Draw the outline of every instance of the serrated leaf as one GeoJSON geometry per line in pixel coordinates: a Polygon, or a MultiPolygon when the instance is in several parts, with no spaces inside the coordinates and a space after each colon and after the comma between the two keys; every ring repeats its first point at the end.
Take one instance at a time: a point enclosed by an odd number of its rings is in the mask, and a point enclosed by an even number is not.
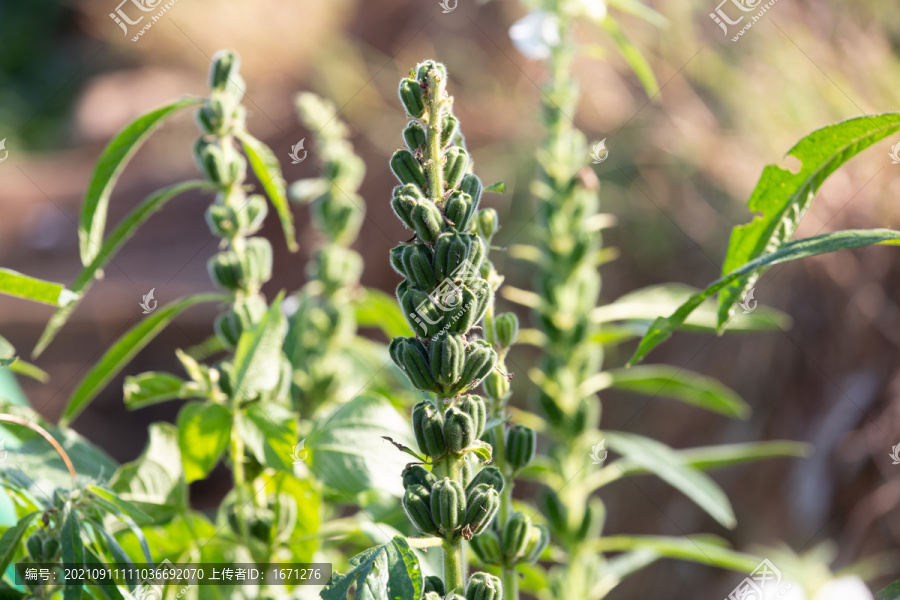
{"type": "Polygon", "coordinates": [[[188,190],[212,187],[209,182],[197,180],[177,184],[157,191],[146,198],[124,217],[108,235],[90,262],[78,275],[71,286],[71,292],[76,295],[72,302],[60,308],[52,315],[32,353],[33,358],[39,356],[51,342],[79,304],[95,280],[97,276],[124,244],[148,218],[162,208],[166,202],[188,190]]]}
{"type": "Polygon", "coordinates": [[[423,592],[423,577],[417,558],[403,538],[396,536],[387,544],[366,550],[350,559],[350,564],[354,568],[344,575],[335,572],[331,583],[321,590],[320,597],[324,600],[347,600],[351,588],[355,585],[356,590],[353,596],[354,600],[419,600],[423,592]]]}
{"type": "Polygon", "coordinates": [[[239,137],[252,169],[256,175],[275,208],[281,222],[288,248],[292,252],[297,252],[298,246],[295,237],[293,217],[286,193],[286,183],[282,174],[279,162],[273,151],[266,144],[244,131],[239,137]]]}
{"type": "Polygon", "coordinates": [[[182,390],[187,382],[181,378],[165,372],[148,372],[133,376],[127,376],[123,385],[124,402],[127,408],[134,410],[169,400],[181,397],[182,390]]]}
{"type": "Polygon", "coordinates": [[[40,513],[36,511],[24,516],[14,525],[6,529],[0,537],[0,573],[4,573],[21,546],[24,535],[34,520],[40,513]]]}
{"type": "Polygon", "coordinates": [[[404,316],[395,297],[373,288],[364,288],[364,294],[354,303],[356,314],[356,320],[359,327],[375,327],[381,329],[388,339],[396,337],[406,337],[415,335],[404,316]]]}
{"type": "Polygon", "coordinates": [[[248,450],[262,464],[275,469],[291,468],[293,462],[292,451],[297,442],[298,437],[296,420],[289,410],[277,404],[267,403],[266,405],[251,404],[244,413],[238,416],[237,423],[238,431],[248,450]]]}
{"type": "MultiPolygon", "coordinates": [[[[831,174],[851,158],[877,142],[900,130],[900,113],[886,113],[877,115],[852,118],[817,130],[800,140],[787,154],[803,163],[796,174],[773,163],[766,166],[748,202],[748,209],[759,214],[750,223],[733,228],[722,272],[723,276],[739,269],[742,265],[778,249],[792,238],[799,224],[812,202],[818,189],[831,174]]],[[[755,283],[764,267],[742,279],[735,280],[725,286],[719,296],[718,325],[720,329],[725,325],[736,304],[755,283]]]]}
{"type": "Polygon", "coordinates": [[[142,349],[161,331],[182,312],[193,305],[206,302],[221,302],[227,299],[223,294],[199,294],[180,299],[160,308],[133,327],[111,346],[85,376],[71,396],[60,420],[60,425],[65,425],[78,415],[127,364],[142,349]]]}
{"type": "Polygon", "coordinates": [[[713,480],[701,472],[686,465],[672,448],[649,438],[624,432],[604,432],[609,448],[623,455],[626,459],[647,469],[683,493],[722,525],[731,529],[736,523],[735,516],[727,496],[713,480]]]}
{"type": "Polygon", "coordinates": [[[81,259],[84,265],[90,264],[100,251],[106,223],[110,194],[121,172],[130,159],[151,133],[167,118],[183,108],[198,105],[204,102],[204,98],[183,98],[139,117],[124,128],[106,147],[101,154],[95,167],[82,204],[78,233],[81,259]]]}
{"type": "Polygon", "coordinates": [[[222,405],[209,402],[189,402],[182,407],[177,417],[178,441],[186,481],[190,483],[205,478],[220,459],[231,439],[232,413],[222,405]]]}
{"type": "Polygon", "coordinates": [[[234,361],[234,386],[239,393],[246,397],[251,397],[260,392],[273,390],[278,383],[281,373],[282,347],[287,329],[287,323],[281,309],[283,294],[279,294],[261,320],[252,328],[241,333],[235,350],[234,361]]]}
{"type": "Polygon", "coordinates": [[[31,277],[10,269],[0,268],[0,293],[29,300],[40,303],[63,307],[72,303],[77,298],[70,290],[66,289],[64,285],[31,277]]]}
{"type": "Polygon", "coordinates": [[[900,239],[900,232],[884,229],[848,230],[834,233],[824,234],[786,243],[773,253],[761,256],[720,278],[701,291],[693,295],[673,313],[668,317],[657,318],[639,344],[628,364],[632,365],[638,362],[653,349],[672,335],[695,309],[707,299],[730,284],[766,267],[803,258],[827,253],[843,249],[857,248],[875,244],[896,245],[900,239]]]}

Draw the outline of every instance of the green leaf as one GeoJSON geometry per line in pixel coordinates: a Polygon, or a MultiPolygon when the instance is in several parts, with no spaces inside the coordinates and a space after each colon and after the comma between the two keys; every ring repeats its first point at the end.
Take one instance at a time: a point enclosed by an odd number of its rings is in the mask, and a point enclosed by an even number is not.
{"type": "Polygon", "coordinates": [[[127,332],[113,344],[82,380],[72,395],[60,420],[60,425],[66,425],[84,409],[122,368],[160,332],[182,312],[193,305],[205,302],[222,302],[228,299],[224,295],[208,293],[186,297],[175,301],[155,311],[127,332]]]}
{"type": "MultiPolygon", "coordinates": [[[[102,523],[92,523],[94,529],[102,537],[108,553],[115,562],[129,567],[133,566],[133,562],[129,556],[116,539],[107,529],[102,523]]],[[[133,576],[129,569],[126,573],[126,583],[133,588],[137,583],[137,578],[133,576]]],[[[152,563],[152,558],[147,560],[152,563]]]]}
{"type": "Polygon", "coordinates": [[[273,151],[265,144],[248,133],[243,131],[239,136],[250,165],[273,204],[280,219],[288,247],[291,252],[297,251],[298,247],[295,237],[293,217],[286,193],[286,183],[282,174],[279,162],[273,151]]]}
{"type": "MultiPolygon", "coordinates": [[[[35,365],[20,359],[15,359],[15,361],[8,365],[11,371],[16,373],[36,380],[42,383],[49,381],[49,374],[44,371],[35,365]]],[[[0,359],[0,363],[3,363],[2,359],[0,359]]]]}
{"type": "Polygon", "coordinates": [[[95,502],[102,507],[110,514],[122,521],[137,538],[146,561],[152,563],[152,557],[144,533],[132,517],[136,517],[146,522],[151,521],[152,518],[135,505],[118,497],[111,491],[95,486],[88,486],[95,502]]]}
{"type": "Polygon", "coordinates": [[[0,573],[4,573],[18,551],[21,545],[25,534],[33,521],[40,513],[36,511],[24,516],[13,526],[6,529],[0,537],[0,573]]]}
{"type": "Polygon", "coordinates": [[[286,320],[281,310],[281,303],[283,294],[279,294],[259,323],[249,330],[242,332],[237,344],[234,357],[234,386],[244,397],[251,397],[259,392],[273,390],[278,383],[281,373],[282,355],[282,347],[287,329],[286,320]]]}
{"type": "Polygon", "coordinates": [[[237,423],[238,430],[247,448],[260,463],[275,469],[292,468],[292,450],[298,439],[296,420],[292,412],[280,405],[271,402],[264,405],[258,404],[251,404],[246,412],[238,416],[237,423]]]}
{"type": "Polygon", "coordinates": [[[395,297],[373,288],[364,288],[364,294],[355,303],[356,316],[357,324],[361,327],[375,327],[381,329],[388,339],[396,337],[406,337],[415,335],[404,316],[395,297]]]}
{"type": "Polygon", "coordinates": [[[876,594],[876,598],[879,600],[900,600],[900,580],[897,580],[876,594]]]}
{"type": "MultiPolygon", "coordinates": [[[[85,549],[81,537],[81,527],[77,514],[73,509],[69,508],[65,517],[60,534],[60,547],[62,562],[76,566],[84,565],[85,560],[85,549]]],[[[75,600],[81,598],[82,583],[78,582],[72,583],[67,582],[64,587],[64,600],[75,600]]]]}
{"type": "Polygon", "coordinates": [[[39,356],[52,340],[80,303],[98,275],[125,243],[145,221],[171,199],[190,189],[211,188],[211,184],[205,181],[197,180],[177,184],[157,191],[146,198],[127,215],[121,221],[109,234],[98,251],[87,266],[80,272],[71,286],[71,290],[76,296],[73,301],[60,308],[52,315],[32,353],[33,358],[39,356]]]}
{"type": "Polygon", "coordinates": [[[485,192],[502,193],[506,193],[506,186],[503,181],[499,181],[485,187],[483,191],[485,192]]]}
{"type": "Polygon", "coordinates": [[[232,413],[223,405],[206,402],[189,402],[182,407],[177,417],[178,441],[186,480],[188,483],[205,478],[221,457],[231,438],[232,413]]]}
{"type": "Polygon", "coordinates": [[[755,570],[763,558],[730,550],[708,536],[669,537],[665,536],[613,536],[598,538],[590,542],[592,548],[601,552],[612,552],[642,550],[650,551],[662,556],[715,566],[739,572],[749,573],[755,570]]]}
{"type": "Polygon", "coordinates": [[[723,526],[733,528],[736,522],[729,500],[719,486],[710,478],[701,472],[686,465],[672,448],[643,436],[621,432],[605,432],[609,448],[623,455],[626,459],[643,467],[652,472],[687,496],[723,526]]]}
{"type": "Polygon", "coordinates": [[[698,407],[730,417],[745,419],[751,414],[750,406],[735,392],[714,379],[667,365],[647,365],[636,367],[610,370],[603,373],[611,379],[608,387],[646,395],[673,398],[698,407]]]}
{"type": "Polygon", "coordinates": [[[786,440],[769,441],[711,446],[681,450],[677,454],[686,464],[694,468],[706,471],[765,459],[787,457],[806,457],[811,454],[812,446],[804,443],[786,440]]]}
{"type": "Polygon", "coordinates": [[[165,401],[182,397],[182,390],[187,382],[181,378],[165,372],[148,372],[137,375],[126,377],[123,388],[125,406],[132,410],[138,409],[165,401]]]}
{"type": "MultiPolygon", "coordinates": [[[[812,202],[819,188],[830,175],[847,161],[875,143],[900,130],[900,113],[895,112],[877,115],[852,118],[817,130],[800,140],[786,155],[797,158],[802,164],[798,172],[794,173],[775,164],[766,166],[748,202],[748,209],[759,214],[749,223],[733,229],[722,271],[723,275],[729,274],[749,262],[776,250],[792,238],[799,224],[812,202]]],[[[719,296],[718,325],[720,329],[725,325],[736,304],[754,285],[763,269],[749,273],[748,277],[729,282],[719,296]]]]}
{"type": "Polygon", "coordinates": [[[61,284],[38,279],[23,274],[6,268],[0,268],[0,293],[30,300],[40,303],[56,306],[67,306],[75,300],[76,296],[61,284]]]}
{"type": "Polygon", "coordinates": [[[462,454],[472,452],[485,463],[490,463],[492,459],[492,446],[487,442],[480,440],[476,440],[472,445],[464,449],[462,454]]]}
{"type": "Polygon", "coordinates": [[[353,598],[359,600],[419,600],[423,592],[423,576],[417,559],[406,541],[402,537],[396,536],[387,544],[366,550],[350,559],[350,564],[353,568],[346,574],[334,573],[331,583],[321,590],[320,597],[324,600],[346,600],[351,588],[355,585],[356,590],[353,598]]]}
{"type": "Polygon", "coordinates": [[[637,0],[606,0],[609,7],[614,8],[643,19],[659,27],[663,27],[668,24],[668,20],[661,14],[637,0]]]}
{"type": "MultiPolygon", "coordinates": [[[[699,290],[676,282],[645,287],[622,296],[613,302],[596,308],[591,315],[594,322],[602,324],[625,322],[646,325],[640,335],[644,334],[653,320],[663,315],[670,314],[699,290]]],[[[782,312],[759,304],[756,309],[749,313],[736,313],[728,326],[727,332],[740,332],[763,331],[776,329],[785,330],[791,327],[791,318],[782,312]]],[[[715,300],[711,298],[704,301],[678,329],[685,331],[710,332],[716,331],[717,319],[717,308],[715,300]]],[[[606,326],[600,329],[601,333],[610,327],[606,326]]]]}
{"type": "Polygon", "coordinates": [[[101,250],[101,245],[104,233],[111,192],[122,170],[136,151],[156,128],[167,118],[181,109],[203,103],[206,99],[198,98],[184,98],[150,112],[136,119],[127,126],[107,145],[97,162],[82,205],[78,234],[81,259],[84,265],[90,264],[101,250]]]}
{"type": "Polygon", "coordinates": [[[876,244],[888,244],[895,245],[900,238],[900,232],[884,229],[848,230],[815,236],[787,243],[774,252],[757,258],[715,281],[704,290],[693,295],[673,313],[669,317],[656,319],[648,332],[643,338],[628,364],[632,365],[638,362],[654,348],[670,337],[673,333],[702,302],[730,284],[766,267],[798,259],[844,249],[855,248],[876,244]]]}
{"type": "Polygon", "coordinates": [[[608,15],[599,25],[610,35],[618,50],[640,80],[648,96],[654,98],[659,92],[659,86],[651,66],[638,48],[628,40],[623,31],[612,17],[608,15]]]}
{"type": "Polygon", "coordinates": [[[411,447],[415,446],[407,419],[392,406],[389,400],[381,396],[362,394],[318,418],[316,427],[305,441],[305,448],[310,452],[307,462],[320,480],[332,488],[348,494],[359,494],[373,489],[399,498],[404,492],[401,480],[397,475],[409,461],[405,454],[392,447],[382,436],[391,437],[395,442],[411,447]]]}

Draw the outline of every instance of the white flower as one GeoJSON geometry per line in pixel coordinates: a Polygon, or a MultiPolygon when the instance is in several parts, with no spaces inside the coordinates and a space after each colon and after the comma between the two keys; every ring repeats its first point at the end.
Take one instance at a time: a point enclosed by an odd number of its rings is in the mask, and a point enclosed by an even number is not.
{"type": "Polygon", "coordinates": [[[860,578],[856,576],[844,576],[829,581],[818,590],[813,600],[873,600],[873,596],[870,591],[860,578]]]}
{"type": "Polygon", "coordinates": [[[530,59],[541,60],[548,58],[551,53],[551,49],[559,44],[561,40],[559,23],[556,15],[543,11],[535,11],[516,21],[510,28],[509,34],[514,46],[525,56],[530,59]]]}

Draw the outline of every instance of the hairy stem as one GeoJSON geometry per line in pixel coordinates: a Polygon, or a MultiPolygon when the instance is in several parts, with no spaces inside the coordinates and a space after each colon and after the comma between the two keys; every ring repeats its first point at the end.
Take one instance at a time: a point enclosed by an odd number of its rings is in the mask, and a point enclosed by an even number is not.
{"type": "Polygon", "coordinates": [[[431,83],[430,90],[431,98],[428,104],[427,151],[426,164],[428,175],[429,193],[435,202],[441,202],[444,190],[442,152],[443,111],[445,83],[442,77],[433,70],[428,78],[431,83]]]}
{"type": "Polygon", "coordinates": [[[460,541],[452,542],[446,539],[442,545],[444,553],[443,561],[444,569],[444,582],[446,590],[448,594],[455,593],[460,594],[464,594],[465,575],[464,571],[462,545],[460,541]]]}

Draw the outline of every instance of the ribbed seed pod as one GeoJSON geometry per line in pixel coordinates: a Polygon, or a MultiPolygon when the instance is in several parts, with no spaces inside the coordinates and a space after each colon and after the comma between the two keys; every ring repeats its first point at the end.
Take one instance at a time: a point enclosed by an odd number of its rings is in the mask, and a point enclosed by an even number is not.
{"type": "Polygon", "coordinates": [[[432,61],[429,60],[419,65],[415,75],[420,82],[425,82],[430,75],[434,75],[437,79],[446,80],[446,68],[443,64],[432,61]],[[430,73],[435,70],[434,74],[430,73]]]}
{"type": "Polygon", "coordinates": [[[444,167],[445,186],[449,189],[453,189],[458,187],[466,173],[469,161],[469,156],[465,149],[459,146],[451,146],[446,153],[446,163],[444,167]]]}
{"type": "Polygon", "coordinates": [[[409,150],[403,149],[396,151],[390,159],[390,166],[395,175],[405,184],[413,184],[424,190],[426,182],[426,178],[424,170],[422,166],[409,150]]]}
{"type": "MultiPolygon", "coordinates": [[[[446,321],[448,330],[454,333],[464,334],[478,323],[478,314],[479,302],[472,290],[467,286],[463,285],[460,289],[460,300],[452,309],[449,313],[446,321]]],[[[476,280],[471,283],[476,283],[481,280],[476,280]]]]}
{"type": "Polygon", "coordinates": [[[477,207],[480,201],[483,189],[480,179],[475,174],[466,174],[463,179],[459,187],[460,191],[468,194],[472,198],[474,207],[477,207]]]}
{"type": "Polygon", "coordinates": [[[555,492],[549,491],[546,496],[545,503],[548,520],[552,528],[558,533],[565,536],[569,532],[568,515],[568,508],[562,502],[558,495],[555,492]]]}
{"type": "Polygon", "coordinates": [[[410,218],[414,230],[421,240],[428,242],[433,242],[437,239],[441,232],[443,227],[443,215],[438,207],[431,200],[421,200],[412,210],[410,218]]]}
{"type": "Polygon", "coordinates": [[[501,580],[497,576],[482,572],[476,572],[470,579],[466,591],[466,600],[500,600],[503,596],[503,592],[501,580]]]}
{"type": "Polygon", "coordinates": [[[406,489],[402,499],[402,505],[408,517],[421,532],[428,535],[437,535],[439,531],[432,517],[431,504],[431,495],[428,489],[420,485],[412,485],[406,489]]]}
{"type": "Polygon", "coordinates": [[[217,140],[213,139],[200,138],[195,141],[193,148],[193,154],[196,164],[203,175],[210,181],[217,184],[222,185],[226,184],[229,170],[222,149],[217,140]]]}
{"type": "Polygon", "coordinates": [[[514,560],[518,557],[523,556],[528,542],[528,532],[529,524],[525,515],[520,512],[514,512],[504,526],[501,536],[503,555],[509,560],[514,560]]]}
{"type": "Polygon", "coordinates": [[[230,50],[223,50],[216,53],[213,58],[213,63],[209,77],[209,86],[212,88],[217,88],[221,89],[225,87],[231,78],[237,76],[241,63],[240,58],[237,54],[230,50]]]}
{"type": "Polygon", "coordinates": [[[444,205],[446,217],[453,225],[457,231],[463,233],[469,230],[471,223],[471,218],[474,213],[475,206],[471,196],[463,192],[456,190],[449,196],[444,205]]]}
{"type": "Polygon", "coordinates": [[[391,201],[391,205],[396,215],[409,229],[413,229],[412,218],[412,212],[419,201],[417,197],[406,192],[405,188],[416,186],[398,186],[394,188],[394,193],[391,201]]]}
{"type": "Polygon", "coordinates": [[[411,244],[403,247],[404,249],[401,258],[403,269],[401,273],[409,280],[411,284],[423,290],[428,291],[432,290],[436,284],[436,279],[434,274],[432,265],[433,259],[433,253],[427,245],[423,244],[411,244]]]}
{"type": "Polygon", "coordinates": [[[525,562],[533,563],[537,561],[550,542],[550,536],[546,527],[540,524],[533,525],[529,526],[528,539],[523,554],[523,558],[525,562]]]}
{"type": "Polygon", "coordinates": [[[582,521],[575,535],[578,540],[583,540],[598,536],[603,526],[605,518],[605,508],[602,502],[597,499],[591,499],[585,509],[582,521]]]}
{"type": "Polygon", "coordinates": [[[234,291],[240,289],[245,288],[247,280],[244,265],[237,254],[232,251],[224,251],[214,255],[209,259],[208,266],[208,271],[211,278],[216,285],[222,289],[234,291]]]}
{"type": "Polygon", "coordinates": [[[403,136],[409,150],[414,153],[418,149],[426,144],[426,133],[421,124],[415,121],[411,121],[406,127],[403,132],[403,136]]]}
{"type": "Polygon", "coordinates": [[[496,564],[500,563],[502,559],[502,555],[499,536],[493,529],[487,528],[482,533],[470,539],[470,546],[482,563],[490,564],[496,564]]]}
{"type": "Polygon", "coordinates": [[[513,345],[517,339],[519,328],[519,322],[517,317],[514,313],[508,312],[496,316],[494,323],[494,328],[497,340],[501,347],[507,348],[513,345]]]}
{"type": "Polygon", "coordinates": [[[430,491],[434,484],[437,480],[433,474],[421,465],[408,465],[402,473],[404,489],[414,485],[421,485],[430,491]]]}
{"type": "Polygon", "coordinates": [[[482,340],[474,340],[469,342],[466,360],[460,380],[456,390],[457,393],[474,386],[479,382],[496,366],[497,354],[487,343],[482,340]]]}
{"type": "Polygon", "coordinates": [[[356,252],[351,249],[332,244],[317,250],[307,269],[310,279],[317,279],[324,283],[327,290],[335,290],[350,286],[359,280],[363,267],[362,257],[356,252]]]}
{"type": "Polygon", "coordinates": [[[406,373],[413,385],[424,392],[437,391],[437,386],[431,374],[427,349],[417,338],[398,337],[393,339],[389,347],[389,352],[396,365],[406,373]]]}
{"type": "Polygon", "coordinates": [[[478,273],[478,269],[484,257],[484,247],[479,236],[449,232],[440,235],[435,243],[434,256],[434,265],[435,277],[439,280],[450,277],[460,280],[466,280],[472,278],[478,273]]]}
{"type": "Polygon", "coordinates": [[[214,330],[227,349],[236,346],[242,332],[254,326],[260,320],[267,309],[266,301],[258,295],[253,295],[237,299],[230,310],[217,316],[214,322],[214,330]]]}
{"type": "Polygon", "coordinates": [[[499,230],[499,219],[495,209],[489,208],[478,211],[476,218],[476,229],[483,238],[490,240],[499,230]]]}
{"type": "Polygon", "coordinates": [[[477,535],[485,530],[498,511],[500,504],[500,497],[498,491],[488,484],[479,484],[468,493],[466,498],[467,508],[463,527],[468,527],[471,535],[477,535]]]}
{"type": "Polygon", "coordinates": [[[484,399],[476,395],[466,395],[457,405],[459,409],[471,416],[475,425],[476,431],[475,437],[479,439],[484,430],[485,425],[487,421],[487,408],[484,399]]]}
{"type": "Polygon", "coordinates": [[[465,493],[460,483],[446,477],[436,482],[431,491],[431,507],[433,520],[445,536],[451,535],[463,522],[466,510],[466,502],[465,493]]]}
{"type": "Polygon", "coordinates": [[[510,384],[508,376],[502,373],[498,370],[492,370],[485,378],[483,382],[483,387],[486,395],[492,399],[499,401],[506,400],[510,394],[510,384]]]}
{"type": "Polygon", "coordinates": [[[489,466],[481,469],[475,476],[468,485],[466,489],[468,494],[479,485],[487,485],[501,493],[504,486],[504,478],[500,470],[495,467],[489,466]]]}
{"type": "Polygon", "coordinates": [[[399,285],[397,291],[398,299],[408,322],[418,336],[423,337],[432,337],[441,330],[445,312],[435,304],[434,300],[425,292],[417,288],[408,286],[407,282],[403,281],[399,285]]]}
{"type": "Polygon", "coordinates": [[[439,576],[426,576],[424,579],[424,591],[427,593],[436,593],[442,599],[446,594],[444,583],[439,576]]]}
{"type": "Polygon", "coordinates": [[[247,286],[256,288],[264,282],[269,280],[272,274],[273,256],[272,248],[270,243],[266,238],[260,237],[252,237],[247,239],[244,252],[242,258],[242,266],[244,270],[247,286]]]}
{"type": "Polygon", "coordinates": [[[521,425],[513,425],[507,432],[506,440],[507,456],[507,462],[516,470],[521,469],[530,464],[534,457],[536,446],[536,432],[531,428],[521,425]]]}
{"type": "Polygon", "coordinates": [[[443,431],[443,421],[441,415],[429,401],[421,401],[414,406],[412,414],[413,428],[420,451],[433,458],[440,458],[446,454],[447,447],[443,431]]]}
{"type": "Polygon", "coordinates": [[[466,344],[460,336],[444,333],[432,338],[429,346],[430,364],[432,376],[437,383],[446,387],[454,385],[459,379],[465,362],[466,344]]]}
{"type": "Polygon", "coordinates": [[[219,237],[232,238],[238,235],[245,236],[257,232],[267,214],[267,203],[261,195],[251,195],[247,200],[244,206],[239,209],[217,202],[210,205],[204,215],[211,232],[219,237]]]}
{"type": "Polygon", "coordinates": [[[425,111],[425,106],[422,91],[418,81],[409,78],[405,78],[400,81],[398,92],[401,101],[409,115],[415,118],[421,118],[425,111]]]}
{"type": "Polygon", "coordinates": [[[457,118],[450,114],[446,114],[442,121],[442,130],[441,135],[442,147],[446,146],[452,142],[459,132],[459,122],[457,118]]]}
{"type": "Polygon", "coordinates": [[[445,411],[444,418],[444,435],[449,451],[458,454],[462,452],[474,443],[477,438],[475,424],[471,416],[454,406],[445,411]]]}

